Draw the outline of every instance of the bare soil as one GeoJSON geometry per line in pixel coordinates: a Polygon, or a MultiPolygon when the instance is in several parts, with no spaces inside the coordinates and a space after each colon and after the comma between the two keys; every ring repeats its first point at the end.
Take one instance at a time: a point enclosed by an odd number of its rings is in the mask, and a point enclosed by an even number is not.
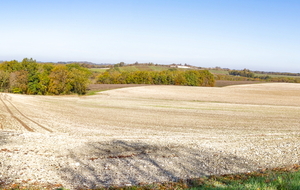
{"type": "Polygon", "coordinates": [[[261,83],[263,82],[257,81],[234,81],[220,80],[216,80],[215,85],[215,87],[221,87],[235,85],[251,84],[254,84],[261,83]]]}
{"type": "Polygon", "coordinates": [[[150,85],[142,84],[91,84],[90,86],[89,84],[88,90],[91,91],[100,91],[109,90],[121,88],[133,87],[144,86],[148,86],[150,85]]]}
{"type": "Polygon", "coordinates": [[[69,189],[84,188],[93,188],[114,185],[132,185],[143,183],[159,182],[198,177],[205,175],[245,172],[300,163],[300,84],[270,83],[268,84],[252,84],[232,86],[219,88],[175,86],[144,86],[123,88],[101,92],[93,96],[34,96],[10,94],[0,94],[0,183],[45,184],[60,184],[69,189]]]}
{"type": "MultiPolygon", "coordinates": [[[[135,87],[145,86],[149,86],[151,85],[143,84],[90,84],[88,88],[89,91],[102,91],[116,89],[120,88],[135,87]]],[[[253,84],[262,83],[259,81],[232,81],[220,80],[216,80],[215,85],[215,87],[221,87],[235,85],[249,84],[253,84]]]]}

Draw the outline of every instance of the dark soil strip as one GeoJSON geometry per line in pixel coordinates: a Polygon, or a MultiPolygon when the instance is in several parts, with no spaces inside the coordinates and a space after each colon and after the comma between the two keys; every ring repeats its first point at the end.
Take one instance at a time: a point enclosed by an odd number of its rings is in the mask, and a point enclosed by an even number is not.
{"type": "Polygon", "coordinates": [[[46,130],[47,130],[47,131],[52,133],[53,131],[45,127],[33,120],[24,115],[12,102],[7,99],[7,100],[20,114],[24,117],[37,125],[42,128],[46,130]]]}
{"type": "MultiPolygon", "coordinates": [[[[88,88],[89,91],[94,91],[92,90],[98,91],[111,90],[121,88],[133,87],[146,86],[151,86],[148,84],[90,84],[88,88]]],[[[251,84],[261,83],[263,82],[257,81],[232,81],[220,80],[216,80],[215,85],[215,87],[221,87],[234,85],[251,84]]]]}
{"type": "Polygon", "coordinates": [[[215,85],[215,87],[221,87],[235,85],[251,84],[261,83],[263,82],[257,81],[232,81],[220,80],[216,80],[215,85]]]}
{"type": "Polygon", "coordinates": [[[6,108],[7,110],[13,118],[17,120],[27,131],[34,132],[34,130],[27,126],[29,125],[26,124],[18,118],[15,116],[14,115],[10,109],[8,107],[0,95],[0,98],[2,102],[6,108]]]}
{"type": "Polygon", "coordinates": [[[150,85],[144,84],[91,84],[90,86],[89,84],[88,90],[94,90],[98,91],[109,90],[121,88],[131,87],[148,86],[150,85]]]}

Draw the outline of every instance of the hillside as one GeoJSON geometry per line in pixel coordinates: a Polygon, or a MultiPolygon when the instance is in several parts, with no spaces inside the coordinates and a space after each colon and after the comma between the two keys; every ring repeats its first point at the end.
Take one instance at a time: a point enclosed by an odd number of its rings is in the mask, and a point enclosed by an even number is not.
{"type": "MultiPolygon", "coordinates": [[[[163,71],[168,70],[174,68],[169,65],[156,65],[140,64],[134,65],[134,64],[132,65],[119,66],[117,67],[121,72],[125,72],[142,71],[163,71]]],[[[92,68],[89,70],[93,71],[98,72],[104,72],[108,69],[106,68],[92,68]]],[[[181,69],[184,70],[186,69],[181,69]]]]}
{"type": "MultiPolygon", "coordinates": [[[[300,83],[300,75],[299,73],[295,73],[275,72],[253,71],[247,70],[249,69],[237,70],[224,69],[218,68],[214,68],[216,69],[209,69],[209,71],[213,74],[214,74],[216,80],[219,81],[254,81],[254,83],[261,82],[279,82],[296,83],[300,83]]],[[[240,83],[242,82],[238,82],[236,83],[240,83]]]]}
{"type": "Polygon", "coordinates": [[[61,184],[67,188],[94,188],[98,186],[123,185],[169,181],[198,177],[205,175],[246,172],[266,168],[278,167],[293,164],[299,164],[300,144],[300,127],[299,123],[300,107],[300,84],[271,83],[232,86],[220,88],[177,86],[150,86],[134,87],[105,91],[93,96],[41,96],[10,94],[1,94],[0,109],[0,154],[1,166],[0,170],[1,180],[7,183],[38,184],[61,184]]]}

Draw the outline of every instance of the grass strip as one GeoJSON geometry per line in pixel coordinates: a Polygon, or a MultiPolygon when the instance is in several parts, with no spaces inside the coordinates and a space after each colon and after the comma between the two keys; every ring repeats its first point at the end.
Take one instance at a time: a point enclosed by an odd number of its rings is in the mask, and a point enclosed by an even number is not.
{"type": "MultiPolygon", "coordinates": [[[[151,184],[141,184],[137,186],[113,187],[109,187],[97,188],[97,190],[175,190],[173,189],[180,190],[245,190],[243,189],[252,190],[300,190],[300,165],[296,164],[291,166],[282,168],[264,169],[258,171],[247,173],[236,174],[216,175],[184,180],[180,180],[176,182],[155,183],[151,184]]],[[[3,186],[4,182],[0,183],[0,190],[31,190],[46,189],[67,190],[60,185],[48,186],[33,186],[35,187],[22,186],[22,184],[12,184],[3,186]]]]}
{"type": "Polygon", "coordinates": [[[248,173],[237,174],[217,175],[185,180],[180,180],[176,182],[157,183],[144,185],[127,187],[115,187],[101,188],[98,190],[175,190],[173,189],[180,190],[241,190],[245,189],[250,190],[300,190],[300,165],[295,165],[287,167],[282,168],[264,169],[259,171],[248,173]]]}

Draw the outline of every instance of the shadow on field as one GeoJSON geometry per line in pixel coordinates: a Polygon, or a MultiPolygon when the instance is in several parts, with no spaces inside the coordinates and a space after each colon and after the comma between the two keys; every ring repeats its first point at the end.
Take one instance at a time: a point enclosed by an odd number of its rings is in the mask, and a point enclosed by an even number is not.
{"type": "Polygon", "coordinates": [[[70,152],[69,156],[72,160],[68,167],[61,168],[60,172],[62,178],[78,188],[92,188],[115,185],[119,186],[130,185],[136,185],[142,183],[147,183],[167,181],[176,181],[180,179],[194,178],[206,175],[220,174],[251,171],[257,169],[257,164],[247,160],[232,155],[201,149],[188,148],[181,146],[170,145],[166,146],[160,146],[137,142],[117,141],[103,142],[88,143],[84,146],[70,152]]]}
{"type": "Polygon", "coordinates": [[[9,137],[10,135],[6,132],[1,132],[0,130],[0,146],[7,144],[10,142],[9,137]]]}

